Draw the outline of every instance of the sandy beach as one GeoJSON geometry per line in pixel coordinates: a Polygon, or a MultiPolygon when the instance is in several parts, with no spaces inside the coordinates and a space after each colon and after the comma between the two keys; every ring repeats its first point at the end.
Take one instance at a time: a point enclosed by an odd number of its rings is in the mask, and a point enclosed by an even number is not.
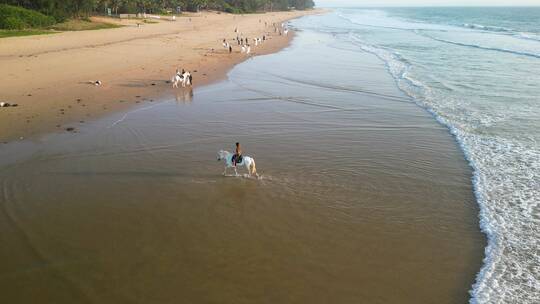
{"type": "Polygon", "coordinates": [[[0,39],[0,64],[2,71],[0,86],[0,101],[17,104],[17,107],[0,108],[0,143],[72,127],[76,128],[88,120],[109,112],[125,109],[137,103],[153,101],[161,96],[173,96],[183,91],[172,89],[168,82],[177,67],[192,71],[195,85],[205,84],[224,77],[226,72],[234,65],[250,57],[240,53],[236,40],[235,28],[253,43],[253,38],[266,35],[267,40],[262,46],[252,47],[252,56],[274,52],[286,46],[293,35],[284,36],[274,32],[273,23],[280,24],[285,21],[304,15],[321,12],[315,10],[309,11],[276,12],[263,14],[235,15],[223,13],[207,12],[183,15],[174,21],[164,20],[151,24],[142,23],[138,28],[136,20],[119,20],[113,21],[126,26],[121,28],[91,31],[67,32],[49,35],[0,39]],[[233,47],[232,55],[225,50],[220,42],[226,38],[233,47]],[[102,86],[96,86],[89,83],[100,79],[102,86]]]}

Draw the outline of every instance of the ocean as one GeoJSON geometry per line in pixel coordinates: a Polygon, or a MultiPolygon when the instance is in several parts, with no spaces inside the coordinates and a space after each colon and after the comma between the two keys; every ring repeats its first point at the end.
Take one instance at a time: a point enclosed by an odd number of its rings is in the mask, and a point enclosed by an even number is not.
{"type": "Polygon", "coordinates": [[[481,228],[488,238],[484,262],[471,292],[471,303],[538,303],[540,299],[540,59],[540,7],[498,7],[494,8],[398,8],[370,9],[354,8],[338,9],[324,17],[305,18],[295,22],[300,29],[305,27],[334,35],[341,42],[333,47],[373,53],[383,61],[399,88],[416,103],[428,111],[456,137],[474,173],[473,182],[480,213],[481,228]]]}

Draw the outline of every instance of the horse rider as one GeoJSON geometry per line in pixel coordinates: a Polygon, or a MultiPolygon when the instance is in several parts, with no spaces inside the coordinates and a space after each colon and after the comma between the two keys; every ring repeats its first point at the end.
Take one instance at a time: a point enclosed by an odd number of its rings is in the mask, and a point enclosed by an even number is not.
{"type": "Polygon", "coordinates": [[[236,142],[236,151],[232,158],[233,165],[236,167],[237,164],[242,162],[242,151],[239,142],[236,142]]]}

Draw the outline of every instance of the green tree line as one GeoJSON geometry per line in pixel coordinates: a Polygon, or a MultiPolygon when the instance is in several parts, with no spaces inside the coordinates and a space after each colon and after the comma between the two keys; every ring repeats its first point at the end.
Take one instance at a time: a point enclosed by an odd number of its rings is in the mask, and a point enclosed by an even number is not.
{"type": "Polygon", "coordinates": [[[110,8],[114,14],[127,13],[164,13],[168,11],[176,11],[177,6],[184,11],[195,11],[203,9],[208,9],[224,11],[232,13],[249,13],[263,11],[272,11],[287,10],[293,8],[301,10],[313,8],[314,4],[313,0],[0,0],[0,4],[5,4],[22,7],[38,11],[48,16],[52,16],[58,21],[62,21],[69,17],[86,16],[94,14],[101,14],[105,13],[106,9],[110,8]]]}

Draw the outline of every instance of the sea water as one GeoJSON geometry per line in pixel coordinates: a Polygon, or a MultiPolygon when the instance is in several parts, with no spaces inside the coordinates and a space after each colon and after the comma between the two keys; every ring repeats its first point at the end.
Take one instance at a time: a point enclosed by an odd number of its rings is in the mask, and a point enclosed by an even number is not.
{"type": "Polygon", "coordinates": [[[473,182],[480,211],[481,228],[488,238],[483,267],[479,271],[475,284],[471,288],[471,303],[540,303],[540,31],[540,7],[522,8],[401,8],[369,9],[355,8],[337,9],[323,17],[302,18],[294,23],[297,27],[333,34],[339,42],[331,47],[373,53],[384,61],[397,86],[419,105],[430,111],[439,122],[446,126],[459,142],[474,172],[473,182]]]}

